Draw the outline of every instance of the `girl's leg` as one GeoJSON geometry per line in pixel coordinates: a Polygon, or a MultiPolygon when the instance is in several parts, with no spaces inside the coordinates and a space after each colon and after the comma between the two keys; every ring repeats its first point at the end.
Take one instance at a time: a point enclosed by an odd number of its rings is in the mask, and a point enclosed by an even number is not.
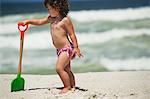
{"type": "Polygon", "coordinates": [[[56,66],[56,71],[61,79],[64,85],[64,87],[60,93],[63,94],[61,93],[66,93],[67,91],[71,89],[70,80],[70,78],[68,74],[65,70],[66,65],[68,64],[69,60],[67,56],[66,52],[63,52],[59,55],[56,66]]]}
{"type": "Polygon", "coordinates": [[[75,78],[71,70],[71,65],[70,60],[68,64],[65,68],[65,70],[68,74],[70,79],[70,83],[72,88],[75,88],[75,78]]]}

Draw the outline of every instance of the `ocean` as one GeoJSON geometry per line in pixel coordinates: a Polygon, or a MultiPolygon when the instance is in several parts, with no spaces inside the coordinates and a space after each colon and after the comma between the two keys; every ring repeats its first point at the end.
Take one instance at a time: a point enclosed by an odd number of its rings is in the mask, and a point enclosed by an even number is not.
{"type": "MultiPolygon", "coordinates": [[[[146,6],[150,6],[150,0],[68,0],[70,4],[70,7],[69,7],[71,11],[87,10],[91,10],[92,8],[92,10],[107,9],[117,9],[122,8],[120,9],[127,8],[134,8],[146,6]]],[[[0,12],[1,10],[0,16],[11,14],[27,13],[40,12],[46,12],[46,8],[45,10],[43,2],[45,0],[1,0],[0,3],[1,3],[1,7],[0,8],[1,8],[0,12]]]]}
{"type": "MultiPolygon", "coordinates": [[[[76,57],[72,62],[72,67],[75,72],[88,72],[111,71],[115,71],[138,70],[150,70],[150,14],[150,9],[149,5],[144,7],[128,8],[107,9],[75,10],[71,10],[69,14],[74,25],[75,32],[78,39],[79,46],[84,57],[80,59],[80,58],[76,57]]],[[[55,64],[57,59],[56,52],[51,40],[50,31],[49,25],[39,26],[34,26],[30,25],[29,28],[25,34],[24,44],[23,61],[23,73],[38,74],[55,74],[55,64]]],[[[36,18],[42,18],[47,16],[47,12],[34,12],[32,13],[27,13],[9,14],[1,16],[0,17],[0,73],[16,73],[18,65],[19,59],[19,45],[20,43],[19,32],[17,28],[17,22],[22,20],[36,18]]]]}

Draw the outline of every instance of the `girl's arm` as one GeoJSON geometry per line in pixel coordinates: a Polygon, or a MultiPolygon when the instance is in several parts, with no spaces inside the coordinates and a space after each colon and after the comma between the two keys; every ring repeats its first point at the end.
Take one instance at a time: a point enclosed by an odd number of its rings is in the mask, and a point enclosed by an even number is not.
{"type": "Polygon", "coordinates": [[[66,17],[65,20],[65,26],[68,33],[72,42],[74,47],[75,52],[75,54],[76,52],[79,57],[83,55],[82,54],[81,55],[80,50],[78,46],[78,42],[75,34],[74,31],[73,25],[70,19],[68,18],[70,17],[66,17]]]}
{"type": "Polygon", "coordinates": [[[46,18],[40,19],[35,19],[27,20],[23,21],[23,24],[26,25],[26,24],[37,25],[37,26],[42,25],[49,23],[49,20],[47,16],[46,18]]]}

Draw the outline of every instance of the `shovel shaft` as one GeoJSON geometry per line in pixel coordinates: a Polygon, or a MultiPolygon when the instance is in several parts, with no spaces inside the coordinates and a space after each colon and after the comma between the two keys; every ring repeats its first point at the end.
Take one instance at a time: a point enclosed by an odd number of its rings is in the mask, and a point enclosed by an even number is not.
{"type": "Polygon", "coordinates": [[[24,23],[18,23],[18,29],[20,32],[20,54],[18,68],[18,75],[17,75],[19,78],[22,72],[22,60],[23,50],[24,36],[25,31],[28,29],[28,24],[24,25],[22,24],[24,23]],[[23,30],[22,31],[20,27],[22,26],[25,26],[25,29],[23,30]]]}
{"type": "Polygon", "coordinates": [[[18,72],[19,76],[20,75],[22,71],[22,61],[23,49],[24,37],[25,36],[20,36],[20,55],[19,59],[18,72]]]}

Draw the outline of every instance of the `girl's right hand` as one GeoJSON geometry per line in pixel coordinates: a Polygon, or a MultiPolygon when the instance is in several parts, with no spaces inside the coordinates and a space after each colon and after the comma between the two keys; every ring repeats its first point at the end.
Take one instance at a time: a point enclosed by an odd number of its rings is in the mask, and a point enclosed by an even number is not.
{"type": "Polygon", "coordinates": [[[24,26],[29,23],[28,22],[26,19],[25,21],[21,21],[17,23],[20,24],[24,26]]]}

